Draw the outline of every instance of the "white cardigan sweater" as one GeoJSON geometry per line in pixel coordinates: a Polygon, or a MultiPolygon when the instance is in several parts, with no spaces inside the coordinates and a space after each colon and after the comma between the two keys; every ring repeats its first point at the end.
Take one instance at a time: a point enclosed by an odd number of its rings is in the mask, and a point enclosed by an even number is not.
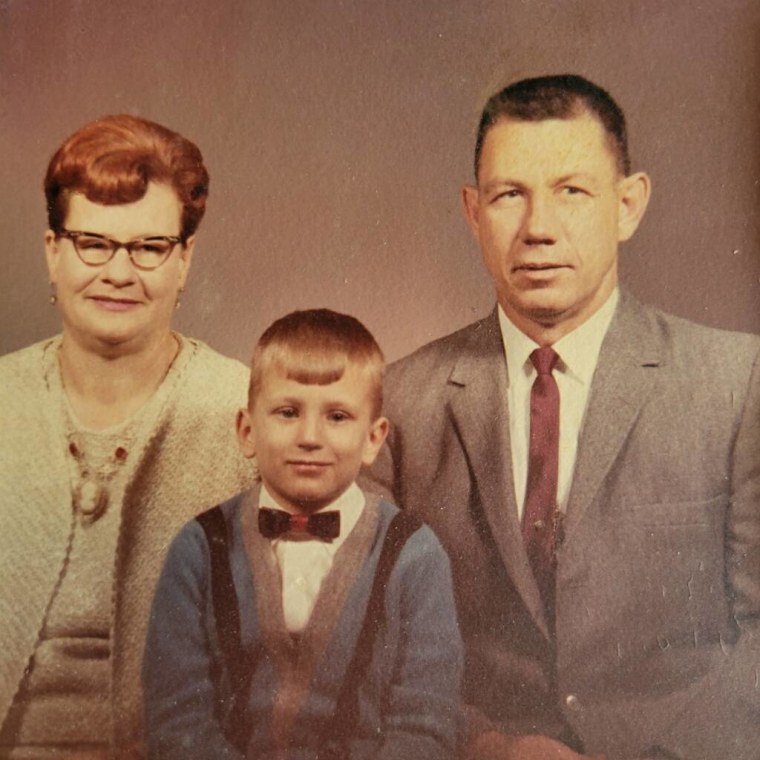
{"type": "MultiPolygon", "coordinates": [[[[235,411],[245,404],[248,373],[244,365],[215,353],[201,342],[182,338],[182,370],[156,419],[152,433],[126,465],[129,470],[116,552],[111,617],[111,669],[112,747],[116,756],[140,757],[142,738],[142,697],[140,687],[140,668],[150,605],[167,546],[181,525],[197,513],[232,496],[253,483],[253,466],[238,452],[234,423],[235,411]]],[[[33,655],[51,598],[63,567],[73,517],[62,399],[52,391],[43,369],[45,351],[55,350],[61,338],[53,338],[0,358],[0,724],[4,720],[33,655]]]]}

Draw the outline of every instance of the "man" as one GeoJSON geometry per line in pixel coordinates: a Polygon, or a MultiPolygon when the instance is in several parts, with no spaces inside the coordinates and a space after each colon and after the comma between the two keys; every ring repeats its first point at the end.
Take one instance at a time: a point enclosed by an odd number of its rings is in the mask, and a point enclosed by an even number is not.
{"type": "Polygon", "coordinates": [[[644,306],[618,287],[618,244],[632,236],[647,206],[651,183],[645,173],[630,173],[624,115],[606,92],[579,76],[553,76],[521,81],[492,96],[483,111],[476,147],[476,183],[463,189],[464,210],[496,289],[498,306],[489,317],[430,344],[389,368],[386,411],[392,422],[389,444],[372,474],[403,506],[420,514],[438,533],[452,559],[461,626],[467,649],[464,696],[468,709],[467,757],[530,760],[537,758],[757,759],[760,755],[760,376],[758,338],[700,327],[644,306]]]}

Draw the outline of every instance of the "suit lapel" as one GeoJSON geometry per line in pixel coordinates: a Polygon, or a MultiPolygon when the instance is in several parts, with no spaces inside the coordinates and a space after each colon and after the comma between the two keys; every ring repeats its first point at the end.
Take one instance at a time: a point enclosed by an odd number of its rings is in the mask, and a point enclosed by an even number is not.
{"type": "Polygon", "coordinates": [[[593,380],[578,451],[565,522],[565,540],[572,540],[573,532],[582,519],[618,456],[622,446],[643,406],[653,390],[661,357],[661,349],[643,307],[622,291],[621,299],[615,316],[603,343],[593,380]]]}
{"type": "Polygon", "coordinates": [[[458,359],[449,378],[451,389],[451,413],[465,451],[483,511],[507,573],[539,627],[548,638],[549,634],[539,590],[527,560],[518,517],[512,468],[507,395],[507,368],[497,313],[495,309],[491,316],[479,324],[469,345],[458,359]]]}

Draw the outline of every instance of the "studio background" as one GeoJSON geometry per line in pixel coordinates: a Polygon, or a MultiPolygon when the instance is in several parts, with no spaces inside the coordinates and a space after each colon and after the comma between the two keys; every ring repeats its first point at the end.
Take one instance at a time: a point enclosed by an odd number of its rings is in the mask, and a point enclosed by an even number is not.
{"type": "Polygon", "coordinates": [[[459,1],[315,0],[171,0],[110,3],[93,0],[0,0],[0,289],[0,354],[13,350],[59,331],[59,315],[50,305],[42,242],[46,224],[42,181],[49,158],[63,139],[84,123],[106,113],[133,113],[161,122],[197,142],[211,174],[211,195],[176,328],[246,361],[258,335],[273,319],[295,308],[324,306],[354,314],[368,324],[391,360],[488,312],[495,298],[460,210],[459,187],[470,180],[475,129],[484,98],[513,79],[549,73],[581,73],[609,90],[627,113],[634,168],[651,172],[654,196],[640,230],[622,249],[622,280],[641,298],[674,313],[716,326],[760,332],[760,271],[758,210],[760,169],[760,3],[736,0],[479,0],[459,1]]]}

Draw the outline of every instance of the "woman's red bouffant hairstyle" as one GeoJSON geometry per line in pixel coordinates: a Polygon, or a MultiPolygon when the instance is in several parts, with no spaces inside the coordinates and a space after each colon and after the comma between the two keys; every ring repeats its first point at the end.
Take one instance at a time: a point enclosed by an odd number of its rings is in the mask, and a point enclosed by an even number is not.
{"type": "Polygon", "coordinates": [[[79,192],[95,204],[112,205],[135,202],[144,196],[149,182],[163,183],[173,188],[183,206],[180,235],[184,241],[195,232],[204,214],[209,183],[209,179],[200,150],[195,144],[178,134],[156,123],[129,114],[103,117],[83,126],[63,143],[50,161],[44,183],[47,206],[49,228],[57,233],[63,229],[71,193],[79,192]]]}

